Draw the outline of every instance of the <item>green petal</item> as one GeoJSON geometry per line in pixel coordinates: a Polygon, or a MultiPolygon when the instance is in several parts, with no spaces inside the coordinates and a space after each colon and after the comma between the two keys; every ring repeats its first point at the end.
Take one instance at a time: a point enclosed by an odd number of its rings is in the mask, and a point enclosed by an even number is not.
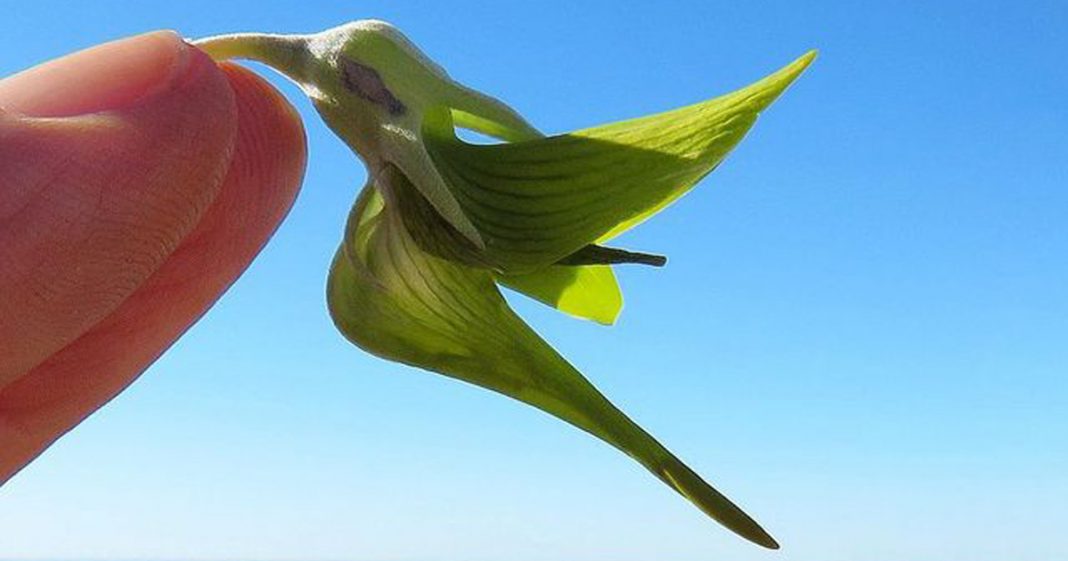
{"type": "Polygon", "coordinates": [[[455,85],[447,101],[450,107],[455,126],[476,131],[505,141],[516,142],[541,138],[543,135],[514,110],[498,100],[462,86],[455,85]]]}
{"type": "Polygon", "coordinates": [[[328,300],[332,317],[341,331],[354,343],[373,354],[440,373],[502,393],[546,411],[602,439],[638,461],[662,481],[729,528],[760,545],[778,547],[774,540],[754,521],[704,481],[609,402],[586,379],[514,314],[500,293],[490,271],[427,254],[409,234],[406,219],[379,194],[378,188],[393,193],[415,192],[407,178],[393,168],[386,168],[361,195],[350,217],[344,241],[335,258],[328,285],[328,300]]]}
{"type": "Polygon", "coordinates": [[[486,259],[505,273],[524,273],[548,266],[592,243],[607,240],[651,216],[692,188],[703,177],[717,166],[750,129],[760,112],[771,103],[795,80],[816,55],[810,52],[779,71],[743,89],[718,98],[665,113],[561,135],[520,142],[492,145],[471,145],[456,138],[448,112],[427,112],[423,134],[429,153],[470,221],[475,225],[486,244],[486,259]]]}
{"type": "MultiPolygon", "coordinates": [[[[530,273],[514,275],[497,274],[496,279],[500,284],[570,315],[608,325],[614,324],[622,309],[623,301],[622,293],[613,270],[608,266],[565,266],[553,265],[530,273]]],[[[496,99],[471,89],[457,86],[449,102],[453,124],[458,127],[468,129],[509,142],[518,142],[540,138],[544,136],[513,109],[496,99]]]]}
{"type": "Polygon", "coordinates": [[[622,309],[623,301],[622,294],[612,268],[606,265],[566,266],[554,265],[531,273],[515,275],[497,275],[497,281],[501,284],[573,316],[594,321],[606,325],[614,324],[622,309]]]}
{"type": "MultiPolygon", "coordinates": [[[[616,278],[610,267],[592,260],[597,256],[597,250],[577,253],[578,258],[589,257],[585,263],[572,263],[567,266],[553,265],[527,273],[511,275],[497,272],[497,281],[523,294],[571,315],[605,324],[613,324],[622,307],[622,295],[616,278]]],[[[398,213],[408,233],[421,250],[439,258],[486,269],[495,269],[494,265],[486,260],[485,252],[474,246],[446,220],[414,189],[405,188],[392,190],[398,213]]],[[[595,248],[610,251],[606,248],[595,248]]]]}

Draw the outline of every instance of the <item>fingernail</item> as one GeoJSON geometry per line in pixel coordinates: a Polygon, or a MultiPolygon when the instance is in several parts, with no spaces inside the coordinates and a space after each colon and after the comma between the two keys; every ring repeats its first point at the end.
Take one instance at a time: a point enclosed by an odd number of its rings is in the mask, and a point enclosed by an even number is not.
{"type": "Polygon", "coordinates": [[[124,108],[147,96],[171,86],[188,64],[190,49],[175,32],[158,31],[103,44],[41,64],[0,81],[0,107],[12,112],[35,117],[63,117],[124,108]]]}

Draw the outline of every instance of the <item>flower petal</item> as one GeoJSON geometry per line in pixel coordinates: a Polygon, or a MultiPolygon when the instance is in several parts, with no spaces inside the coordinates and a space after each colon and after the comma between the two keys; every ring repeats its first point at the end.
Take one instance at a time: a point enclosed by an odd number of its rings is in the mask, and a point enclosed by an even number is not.
{"type": "Polygon", "coordinates": [[[622,309],[624,299],[612,268],[607,265],[596,265],[574,266],[554,265],[531,273],[512,275],[497,275],[496,279],[500,284],[573,316],[594,321],[606,325],[614,324],[622,309]]]}
{"type": "Polygon", "coordinates": [[[501,271],[514,274],[533,271],[552,264],[591,243],[607,240],[638,224],[683,195],[724,159],[753,125],[759,112],[771,104],[816,56],[810,52],[779,71],[743,89],[721,97],[665,113],[529,141],[490,145],[471,145],[456,138],[448,112],[427,112],[423,135],[429,153],[465,213],[486,242],[485,258],[501,271]]]}
{"type": "Polygon", "coordinates": [[[385,168],[362,193],[350,217],[344,240],[335,258],[328,285],[328,300],[333,320],[348,339],[365,350],[379,356],[453,377],[503,394],[539,408],[586,431],[626,453],[713,518],[744,537],[767,547],[778,547],[774,540],[756,523],[623,414],[513,312],[500,293],[489,270],[433,256],[423,250],[410,234],[402,214],[381,196],[380,189],[393,194],[415,191],[408,178],[394,168],[385,168]]]}

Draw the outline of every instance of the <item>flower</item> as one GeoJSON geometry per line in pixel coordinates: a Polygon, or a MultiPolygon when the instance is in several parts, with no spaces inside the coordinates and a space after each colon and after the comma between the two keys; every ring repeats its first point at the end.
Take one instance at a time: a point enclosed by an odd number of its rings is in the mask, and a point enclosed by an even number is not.
{"type": "Polygon", "coordinates": [[[539,408],[588,432],[626,453],[710,516],[747,539],[771,549],[779,546],[765,530],[627,417],[512,311],[499,291],[502,284],[575,316],[611,324],[621,311],[622,299],[611,265],[617,263],[664,264],[661,257],[606,247],[602,244],[648,218],[690,190],[725,158],[765,109],[798,77],[816,55],[813,51],[754,84],[718,98],[660,114],[547,137],[502,102],[458,84],[391,25],[377,21],[358,21],[314,35],[237,34],[201,40],[197,45],[217,58],[243,57],[265,62],[300,84],[326,122],[368,166],[368,181],[353,209],[330,272],[327,301],[335,323],[350,341],[372,354],[477,384],[539,408]],[[456,126],[502,139],[500,144],[472,145],[455,136],[456,126]]]}

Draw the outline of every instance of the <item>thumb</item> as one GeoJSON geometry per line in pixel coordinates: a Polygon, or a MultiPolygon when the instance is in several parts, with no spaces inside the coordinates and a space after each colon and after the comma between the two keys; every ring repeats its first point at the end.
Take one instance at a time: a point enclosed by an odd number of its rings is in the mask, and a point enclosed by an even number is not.
{"type": "Polygon", "coordinates": [[[110,313],[155,271],[197,222],[216,196],[228,168],[237,125],[234,95],[224,74],[206,56],[185,44],[172,32],[158,32],[109,43],[53,61],[0,82],[0,143],[0,303],[0,388],[76,338],[110,313]]]}
{"type": "Polygon", "coordinates": [[[144,84],[145,92],[123,85],[51,98],[24,94],[35,84],[23,84],[12,93],[9,82],[1,82],[0,105],[30,113],[64,117],[56,120],[0,115],[0,305],[16,307],[0,316],[0,374],[13,356],[29,369],[8,368],[12,381],[0,384],[0,485],[71,428],[124,389],[219,297],[253,259],[291,206],[304,173],[305,143],[299,117],[276,90],[250,72],[231,65],[218,66],[171,34],[152,34],[105,46],[51,64],[92,67],[144,84]],[[94,61],[102,52],[114,57],[115,67],[94,61]],[[26,299],[8,298],[7,286],[21,290],[26,299]],[[119,108],[85,115],[101,109],[99,99],[119,108]],[[176,67],[158,59],[174,53],[176,67]],[[66,316],[57,301],[73,307],[66,316]],[[38,163],[38,167],[22,163],[24,157],[38,163]]]}

